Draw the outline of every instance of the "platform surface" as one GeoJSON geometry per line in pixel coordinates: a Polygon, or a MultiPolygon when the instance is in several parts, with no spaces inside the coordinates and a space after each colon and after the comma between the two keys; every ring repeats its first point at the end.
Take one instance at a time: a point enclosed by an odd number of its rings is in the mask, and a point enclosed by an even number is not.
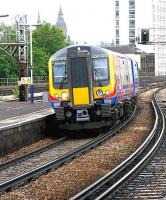
{"type": "Polygon", "coordinates": [[[0,102],[0,128],[8,126],[13,124],[17,124],[21,122],[33,119],[42,117],[53,113],[54,112],[49,103],[50,102],[36,102],[32,103],[28,102],[0,102]]]}

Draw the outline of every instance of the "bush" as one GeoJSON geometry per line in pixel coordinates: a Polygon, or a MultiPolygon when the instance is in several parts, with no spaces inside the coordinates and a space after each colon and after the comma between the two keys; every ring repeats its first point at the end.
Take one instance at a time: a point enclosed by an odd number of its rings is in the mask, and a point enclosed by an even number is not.
{"type": "Polygon", "coordinates": [[[12,90],[13,95],[18,98],[19,96],[19,88],[16,88],[12,90]]]}

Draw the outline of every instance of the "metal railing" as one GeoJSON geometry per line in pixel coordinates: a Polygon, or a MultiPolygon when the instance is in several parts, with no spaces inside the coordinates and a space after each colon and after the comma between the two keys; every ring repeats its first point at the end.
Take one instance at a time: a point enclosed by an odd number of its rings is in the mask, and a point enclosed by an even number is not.
{"type": "Polygon", "coordinates": [[[4,86],[13,85],[17,85],[18,84],[18,80],[20,79],[17,78],[0,78],[0,86],[4,86]]]}
{"type": "MultiPolygon", "coordinates": [[[[0,78],[0,86],[7,86],[14,85],[18,85],[19,78],[0,78]]],[[[34,83],[47,83],[48,81],[48,76],[34,76],[33,79],[34,83]]]]}

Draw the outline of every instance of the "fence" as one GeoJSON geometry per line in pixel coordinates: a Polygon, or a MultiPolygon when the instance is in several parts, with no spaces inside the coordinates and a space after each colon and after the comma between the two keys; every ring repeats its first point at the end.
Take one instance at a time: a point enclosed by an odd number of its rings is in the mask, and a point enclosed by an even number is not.
{"type": "MultiPolygon", "coordinates": [[[[7,86],[14,85],[18,85],[19,78],[0,78],[0,86],[7,86]]],[[[33,83],[47,83],[48,81],[48,77],[46,76],[34,76],[33,79],[33,83]]]]}

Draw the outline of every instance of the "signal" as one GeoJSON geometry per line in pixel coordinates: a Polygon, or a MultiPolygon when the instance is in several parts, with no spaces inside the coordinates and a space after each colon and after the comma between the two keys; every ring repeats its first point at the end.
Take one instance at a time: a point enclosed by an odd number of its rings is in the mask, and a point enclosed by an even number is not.
{"type": "Polygon", "coordinates": [[[147,44],[145,43],[149,42],[149,29],[141,29],[141,43],[143,44],[147,44]]]}

